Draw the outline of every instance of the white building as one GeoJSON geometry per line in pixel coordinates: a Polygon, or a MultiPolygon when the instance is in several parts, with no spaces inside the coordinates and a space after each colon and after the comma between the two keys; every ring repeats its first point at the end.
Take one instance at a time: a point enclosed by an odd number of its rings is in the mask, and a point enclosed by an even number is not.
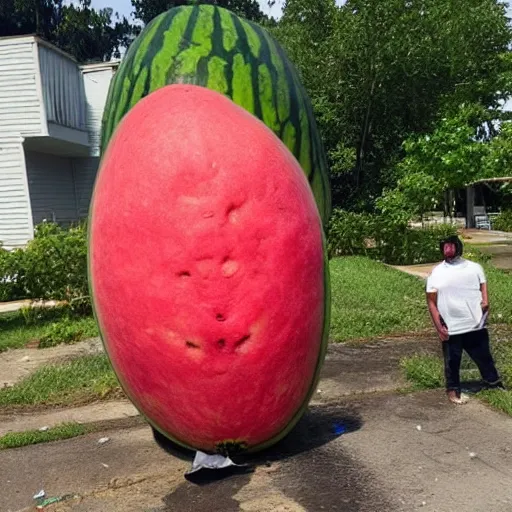
{"type": "Polygon", "coordinates": [[[80,66],[73,57],[35,36],[0,38],[0,242],[6,248],[21,247],[33,237],[33,226],[46,218],[65,225],[87,217],[94,181],[98,167],[101,120],[110,82],[119,64],[114,62],[80,66]]]}

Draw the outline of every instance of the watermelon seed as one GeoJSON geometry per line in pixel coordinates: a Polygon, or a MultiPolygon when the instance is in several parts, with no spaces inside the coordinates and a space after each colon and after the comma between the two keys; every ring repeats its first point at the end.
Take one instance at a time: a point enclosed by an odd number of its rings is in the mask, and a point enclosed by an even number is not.
{"type": "Polygon", "coordinates": [[[177,272],[178,277],[190,277],[191,275],[189,271],[182,271],[178,273],[177,272]]]}
{"type": "Polygon", "coordinates": [[[224,339],[219,339],[217,342],[217,343],[219,347],[219,348],[223,348],[225,347],[225,343],[226,343],[224,339]]]}
{"type": "Polygon", "coordinates": [[[251,336],[249,333],[238,340],[235,344],[235,350],[241,348],[241,346],[249,340],[251,336]]]}
{"type": "Polygon", "coordinates": [[[219,314],[216,315],[216,320],[220,322],[224,322],[225,320],[225,319],[224,315],[223,315],[219,313],[219,314]]]}
{"type": "Polygon", "coordinates": [[[239,214],[238,212],[239,206],[235,205],[236,204],[231,204],[228,208],[226,212],[226,216],[227,216],[229,222],[233,224],[237,223],[237,222],[239,218],[239,214]]]}
{"type": "Polygon", "coordinates": [[[200,349],[200,346],[197,344],[191,341],[186,341],[186,345],[188,348],[199,349],[200,349]]]}
{"type": "Polygon", "coordinates": [[[239,269],[239,265],[236,261],[232,260],[229,259],[229,257],[225,257],[223,261],[221,269],[223,276],[229,278],[233,276],[239,269]]]}

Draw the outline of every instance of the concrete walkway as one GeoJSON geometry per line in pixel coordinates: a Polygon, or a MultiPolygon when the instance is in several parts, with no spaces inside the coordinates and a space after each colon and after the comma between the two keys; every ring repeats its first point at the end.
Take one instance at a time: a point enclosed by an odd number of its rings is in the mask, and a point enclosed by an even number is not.
{"type": "MultiPolygon", "coordinates": [[[[341,353],[331,355],[326,370],[334,377],[329,395],[320,393],[299,425],[282,443],[247,461],[253,470],[199,486],[185,480],[184,473],[190,468],[191,460],[169,455],[157,446],[147,426],[124,429],[111,429],[70,440],[0,451],[0,502],[4,511],[34,510],[33,495],[43,488],[49,496],[76,496],[48,510],[83,512],[300,512],[395,512],[422,510],[430,512],[510,512],[512,508],[512,419],[493,411],[474,400],[462,407],[450,405],[441,390],[411,394],[381,393],[362,393],[343,397],[347,380],[356,380],[364,384],[378,371],[370,364],[354,365],[354,358],[344,358],[341,353]],[[102,436],[110,438],[106,444],[97,443],[102,436]]],[[[379,350],[375,349],[373,361],[377,361],[379,350]]]]}
{"type": "Polygon", "coordinates": [[[0,314],[7,313],[15,312],[20,310],[25,307],[54,307],[61,304],[65,303],[61,301],[41,301],[23,300],[19,300],[21,301],[0,302],[0,314]]]}
{"type": "Polygon", "coordinates": [[[508,232],[488,230],[474,229],[462,229],[461,233],[463,240],[463,242],[473,244],[493,244],[512,243],[512,233],[508,232]]]}

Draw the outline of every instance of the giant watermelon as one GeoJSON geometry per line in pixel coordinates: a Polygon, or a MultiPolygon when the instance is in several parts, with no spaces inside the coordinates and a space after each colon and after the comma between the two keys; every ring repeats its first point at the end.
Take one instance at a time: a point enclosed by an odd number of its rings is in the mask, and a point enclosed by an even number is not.
{"type": "Polygon", "coordinates": [[[102,136],[102,151],[106,148],[115,128],[123,117],[142,97],[168,84],[181,83],[196,84],[222,93],[263,121],[285,144],[299,161],[310,183],[325,227],[331,214],[331,196],[327,164],[324,149],[317,128],[310,101],[295,69],[276,40],[261,27],[239,17],[225,9],[208,5],[176,7],[156,17],[131,45],[112,82],[104,112],[102,136]]]}
{"type": "Polygon", "coordinates": [[[94,191],[89,228],[89,275],[96,318],[112,365],[128,397],[158,431],[182,446],[207,452],[256,451],[272,444],[288,433],[303,413],[315,387],[325,352],[329,322],[329,286],[321,220],[309,185],[296,159],[264,123],[219,93],[189,84],[163,87],[137,103],[119,125],[102,160],[94,191]]]}

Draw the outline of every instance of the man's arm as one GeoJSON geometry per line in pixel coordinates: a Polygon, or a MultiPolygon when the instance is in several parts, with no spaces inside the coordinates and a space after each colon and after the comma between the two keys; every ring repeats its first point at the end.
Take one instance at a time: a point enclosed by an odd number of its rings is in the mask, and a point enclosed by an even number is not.
{"type": "Polygon", "coordinates": [[[482,306],[482,310],[485,312],[489,310],[489,305],[488,294],[487,283],[485,282],[480,284],[480,288],[482,296],[482,300],[481,304],[482,306]]]}
{"type": "Polygon", "coordinates": [[[435,327],[442,342],[443,341],[447,341],[449,337],[447,328],[443,325],[441,320],[441,316],[437,307],[437,292],[427,292],[427,301],[429,312],[435,327]]]}

